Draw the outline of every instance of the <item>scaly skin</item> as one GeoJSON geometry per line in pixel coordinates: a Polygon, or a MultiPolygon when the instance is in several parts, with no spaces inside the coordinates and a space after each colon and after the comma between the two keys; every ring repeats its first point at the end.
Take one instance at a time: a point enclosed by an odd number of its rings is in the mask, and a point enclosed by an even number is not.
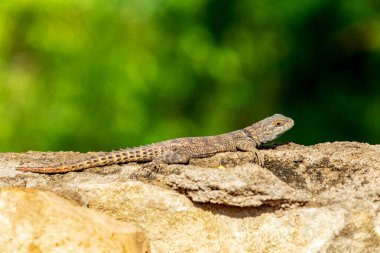
{"type": "Polygon", "coordinates": [[[25,172],[30,172],[51,174],[56,173],[64,173],[74,171],[78,171],[89,168],[114,164],[119,164],[133,162],[151,162],[169,164],[182,163],[186,163],[192,158],[208,157],[220,152],[237,151],[251,151],[255,152],[257,147],[273,140],[294,126],[294,120],[279,114],[275,114],[243,129],[216,136],[180,138],[161,142],[139,147],[129,148],[117,151],[99,153],[98,155],[81,160],[49,167],[18,167],[17,170],[25,172]]]}

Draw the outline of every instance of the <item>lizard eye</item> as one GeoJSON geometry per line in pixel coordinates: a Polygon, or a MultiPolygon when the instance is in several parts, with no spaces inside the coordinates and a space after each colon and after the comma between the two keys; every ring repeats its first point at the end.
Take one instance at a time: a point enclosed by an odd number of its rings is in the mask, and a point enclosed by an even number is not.
{"type": "Polygon", "coordinates": [[[281,126],[283,124],[279,121],[275,123],[275,126],[281,126]]]}

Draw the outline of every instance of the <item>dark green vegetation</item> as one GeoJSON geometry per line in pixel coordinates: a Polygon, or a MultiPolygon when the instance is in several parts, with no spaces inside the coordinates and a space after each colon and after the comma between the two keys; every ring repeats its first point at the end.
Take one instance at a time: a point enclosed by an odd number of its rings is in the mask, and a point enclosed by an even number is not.
{"type": "Polygon", "coordinates": [[[48,0],[32,1],[18,1],[2,0],[0,6],[0,151],[53,150],[109,150],[183,136],[192,136],[222,133],[241,128],[274,113],[280,113],[295,119],[295,127],[281,139],[305,144],[337,140],[353,140],[380,143],[380,2],[376,0],[359,1],[355,0],[333,1],[327,0],[291,1],[229,0],[187,1],[170,0],[96,1],[48,0]]]}

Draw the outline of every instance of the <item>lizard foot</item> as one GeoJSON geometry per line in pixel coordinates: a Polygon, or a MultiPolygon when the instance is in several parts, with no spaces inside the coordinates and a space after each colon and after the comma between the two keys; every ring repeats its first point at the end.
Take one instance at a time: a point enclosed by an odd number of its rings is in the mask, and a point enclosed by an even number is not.
{"type": "Polygon", "coordinates": [[[141,170],[140,168],[138,172],[132,174],[131,177],[135,179],[143,177],[144,178],[151,179],[149,180],[156,178],[153,176],[157,173],[159,173],[164,164],[157,162],[153,161],[141,165],[141,170]]]}
{"type": "Polygon", "coordinates": [[[254,154],[255,158],[255,162],[260,166],[263,167],[265,163],[265,159],[264,155],[259,152],[260,151],[255,151],[254,154]]]}

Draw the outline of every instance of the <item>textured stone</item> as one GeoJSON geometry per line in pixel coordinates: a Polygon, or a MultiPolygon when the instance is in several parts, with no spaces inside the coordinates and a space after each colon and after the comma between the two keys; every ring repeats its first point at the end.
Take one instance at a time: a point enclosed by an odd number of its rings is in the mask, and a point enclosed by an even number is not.
{"type": "Polygon", "coordinates": [[[58,197],[52,193],[36,190],[17,188],[2,188],[0,192],[0,252],[114,252],[143,253],[150,252],[148,242],[141,230],[134,225],[116,220],[94,211],[73,205],[68,201],[58,197]]]}
{"type": "Polygon", "coordinates": [[[150,181],[143,177],[131,180],[131,175],[138,175],[142,170],[139,164],[117,165],[58,175],[45,175],[15,172],[14,168],[22,164],[28,164],[36,166],[53,164],[72,160],[89,155],[70,152],[47,153],[37,152],[0,154],[0,186],[13,186],[42,189],[52,191],[65,198],[123,221],[133,221],[143,228],[151,243],[152,252],[282,252],[380,252],[380,216],[379,212],[380,180],[380,145],[351,142],[337,142],[305,146],[292,143],[258,151],[263,159],[263,167],[254,164],[257,158],[254,154],[247,152],[221,153],[209,158],[192,159],[189,165],[172,165],[164,167],[150,181]]]}
{"type": "Polygon", "coordinates": [[[270,171],[254,164],[246,164],[243,166],[238,166],[231,168],[220,169],[206,168],[200,170],[193,166],[184,167],[179,174],[175,173],[165,176],[161,176],[160,180],[168,185],[184,194],[196,202],[222,204],[233,206],[260,206],[265,205],[278,206],[282,204],[304,204],[312,197],[304,191],[295,189],[291,187],[279,179],[270,171]]]}

